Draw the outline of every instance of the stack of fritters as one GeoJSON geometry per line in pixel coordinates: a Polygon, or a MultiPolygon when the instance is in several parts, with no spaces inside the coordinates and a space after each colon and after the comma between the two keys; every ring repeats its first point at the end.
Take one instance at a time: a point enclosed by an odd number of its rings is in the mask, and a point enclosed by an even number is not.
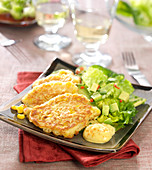
{"type": "Polygon", "coordinates": [[[33,124],[43,129],[43,131],[57,135],[63,136],[67,138],[71,138],[75,135],[79,133],[79,131],[86,127],[89,123],[89,121],[93,120],[100,115],[100,110],[96,107],[91,106],[89,100],[83,95],[78,94],[78,87],[75,85],[80,82],[80,78],[74,75],[72,71],[66,70],[61,70],[56,73],[52,74],[45,78],[38,80],[33,83],[33,89],[23,97],[22,102],[27,106],[24,110],[24,113],[29,119],[33,124]]]}

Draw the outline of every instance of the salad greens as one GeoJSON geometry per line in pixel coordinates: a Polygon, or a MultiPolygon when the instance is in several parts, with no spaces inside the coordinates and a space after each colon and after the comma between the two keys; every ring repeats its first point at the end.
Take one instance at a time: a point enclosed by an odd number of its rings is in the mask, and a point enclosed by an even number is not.
{"type": "Polygon", "coordinates": [[[25,18],[25,17],[29,17],[34,18],[35,16],[35,9],[32,3],[32,0],[0,0],[0,14],[2,14],[9,13],[15,20],[19,20],[25,18]]]}
{"type": "Polygon", "coordinates": [[[86,69],[82,70],[82,67],[76,68],[76,72],[81,79],[81,83],[79,84],[78,85],[79,89],[79,93],[81,93],[85,95],[89,98],[91,103],[101,109],[101,114],[97,119],[99,123],[106,123],[111,125],[115,127],[116,131],[128,124],[132,123],[132,118],[136,115],[137,111],[135,107],[136,107],[141,104],[143,104],[146,100],[140,97],[133,95],[134,88],[133,87],[131,83],[127,80],[125,78],[123,74],[118,74],[112,71],[101,66],[95,65],[94,65],[86,69]]]}
{"type": "Polygon", "coordinates": [[[152,26],[152,0],[129,0],[129,3],[128,3],[125,1],[120,0],[117,7],[117,14],[118,14],[128,17],[132,17],[134,21],[134,22],[136,25],[147,26],[152,26]]]}

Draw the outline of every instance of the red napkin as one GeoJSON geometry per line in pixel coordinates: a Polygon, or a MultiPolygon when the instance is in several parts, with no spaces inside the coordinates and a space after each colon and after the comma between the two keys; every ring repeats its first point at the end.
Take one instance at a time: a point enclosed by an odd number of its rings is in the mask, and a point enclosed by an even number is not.
{"type": "MultiPolygon", "coordinates": [[[[76,160],[86,167],[91,167],[96,166],[110,159],[126,159],[131,158],[139,154],[140,150],[140,148],[136,145],[132,139],[130,139],[126,145],[119,151],[116,153],[110,153],[106,154],[87,151],[71,148],[57,144],[47,140],[38,137],[28,133],[22,130],[19,130],[19,158],[20,162],[52,162],[59,161],[76,160]]],[[[18,74],[17,81],[17,85],[14,86],[14,88],[18,93],[22,91],[26,87],[32,83],[41,73],[39,72],[19,72],[18,74]]]]}

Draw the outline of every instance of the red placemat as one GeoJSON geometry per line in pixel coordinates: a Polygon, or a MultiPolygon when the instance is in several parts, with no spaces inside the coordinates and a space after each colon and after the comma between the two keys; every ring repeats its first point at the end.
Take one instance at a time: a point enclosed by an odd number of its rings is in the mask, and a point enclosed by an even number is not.
{"type": "MultiPolygon", "coordinates": [[[[140,148],[136,145],[132,139],[130,139],[126,145],[119,151],[116,153],[110,153],[106,154],[87,151],[76,149],[60,145],[44,139],[38,137],[28,133],[22,130],[19,130],[19,158],[20,162],[52,162],[59,161],[76,160],[86,167],[91,167],[96,166],[110,159],[126,159],[131,158],[139,154],[140,150],[140,148]]],[[[19,72],[18,74],[17,81],[17,85],[14,86],[14,88],[18,93],[22,91],[23,90],[35,80],[41,73],[39,72],[19,72]]]]}

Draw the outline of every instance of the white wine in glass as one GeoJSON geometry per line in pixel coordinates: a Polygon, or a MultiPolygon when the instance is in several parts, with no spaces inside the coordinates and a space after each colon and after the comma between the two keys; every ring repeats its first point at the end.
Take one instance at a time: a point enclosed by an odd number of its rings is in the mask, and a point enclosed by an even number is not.
{"type": "Polygon", "coordinates": [[[111,1],[101,0],[89,0],[81,1],[83,0],[79,0],[75,1],[70,1],[70,4],[72,13],[72,17],[75,30],[75,34],[77,38],[85,47],[85,52],[78,54],[74,55],[73,58],[73,62],[77,65],[85,65],[89,66],[95,64],[101,65],[105,67],[109,66],[112,60],[111,56],[107,54],[103,54],[98,50],[101,44],[103,44],[107,41],[111,27],[116,7],[116,1],[112,0],[111,1]],[[109,3],[110,1],[110,5],[109,7],[109,3]]]}
{"type": "Polygon", "coordinates": [[[96,14],[89,12],[84,12],[83,14],[78,17],[80,18],[76,18],[75,23],[75,29],[76,35],[78,40],[87,45],[87,44],[96,43],[98,42],[105,43],[108,38],[110,29],[111,27],[112,22],[108,18],[104,18],[101,24],[100,18],[102,17],[98,14],[96,14]]]}
{"type": "Polygon", "coordinates": [[[54,0],[37,0],[35,4],[36,8],[36,18],[38,25],[39,25],[43,27],[45,31],[45,34],[41,35],[38,37],[34,39],[34,44],[40,48],[49,51],[57,51],[70,45],[71,41],[71,39],[70,38],[66,36],[62,36],[58,34],[57,33],[58,29],[63,27],[67,18],[69,15],[69,8],[66,1],[54,0]]]}

